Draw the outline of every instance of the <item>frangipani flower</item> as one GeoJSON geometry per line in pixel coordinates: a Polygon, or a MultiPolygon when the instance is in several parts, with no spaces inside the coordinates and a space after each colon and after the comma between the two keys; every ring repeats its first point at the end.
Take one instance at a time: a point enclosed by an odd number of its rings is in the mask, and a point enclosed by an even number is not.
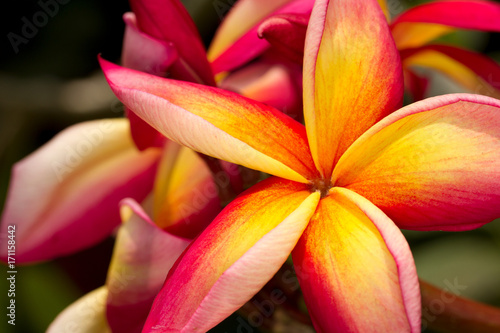
{"type": "MultiPolygon", "coordinates": [[[[271,105],[295,117],[301,110],[301,69],[298,65],[278,56],[270,50],[270,44],[265,40],[259,38],[257,32],[258,25],[267,17],[284,13],[292,14],[301,13],[309,15],[314,0],[290,0],[268,1],[245,0],[239,1],[229,13],[217,31],[207,54],[194,23],[179,0],[130,0],[133,12],[123,15],[127,26],[125,34],[122,60],[123,66],[156,75],[213,86],[217,85],[214,74],[218,77],[219,86],[271,105]],[[261,57],[259,61],[253,62],[256,57],[261,57]]],[[[134,141],[141,150],[151,146],[160,146],[165,138],[132,113],[129,113],[134,141]]]]}
{"type": "Polygon", "coordinates": [[[306,35],[304,58],[304,126],[273,108],[220,89],[160,78],[120,67],[102,60],[101,64],[113,91],[126,106],[170,139],[209,155],[263,171],[275,176],[258,183],[229,204],[187,249],[170,272],[161,291],[155,300],[143,332],[161,331],[182,332],[207,331],[245,303],[271,278],[291,253],[313,324],[318,332],[373,331],[419,332],[420,328],[420,298],[417,275],[410,250],[398,227],[416,230],[466,230],[478,227],[500,216],[500,101],[488,97],[463,94],[443,96],[425,100],[400,109],[403,92],[403,75],[399,55],[382,11],[375,0],[320,0],[315,3],[306,35]]]}
{"type": "MultiPolygon", "coordinates": [[[[128,119],[108,119],[82,123],[70,127],[59,134],[39,149],[15,165],[1,224],[2,232],[6,232],[8,225],[16,225],[16,262],[25,263],[52,259],[73,253],[95,244],[111,234],[120,223],[118,207],[120,201],[127,198],[141,202],[154,190],[156,203],[155,208],[151,215],[161,228],[181,237],[194,238],[222,208],[214,180],[204,163],[191,156],[188,161],[176,143],[166,141],[162,149],[152,148],[139,152],[130,137],[130,127],[128,119]],[[160,171],[166,168],[171,171],[173,164],[181,157],[184,161],[181,172],[169,173],[160,171]],[[156,180],[155,176],[162,155],[164,155],[156,180]]],[[[242,190],[238,174],[230,170],[231,165],[225,164],[229,185],[237,191],[242,190]]]]}
{"type": "Polygon", "coordinates": [[[149,196],[141,206],[134,200],[130,198],[121,201],[123,222],[118,231],[112,260],[108,273],[106,285],[86,295],[70,306],[57,317],[47,332],[59,332],[78,327],[78,332],[140,332],[156,295],[160,289],[172,265],[194,237],[211,221],[218,210],[213,211],[218,200],[212,174],[203,161],[194,151],[169,141],[163,154],[156,178],[154,194],[149,196]],[[212,212],[208,211],[205,207],[212,208],[212,212]],[[202,216],[195,214],[204,212],[202,216]]]}
{"type": "MultiPolygon", "coordinates": [[[[15,165],[13,169],[9,192],[2,218],[0,231],[5,232],[9,224],[15,224],[18,228],[16,236],[19,242],[16,251],[17,263],[24,263],[51,259],[70,254],[99,242],[111,233],[121,223],[117,208],[121,199],[129,197],[140,202],[152,191],[155,172],[165,141],[165,137],[148,136],[148,131],[139,130],[141,137],[134,137],[136,145],[142,148],[156,146],[162,148],[138,152],[129,134],[135,128],[125,119],[110,119],[79,124],[65,130],[41,148],[15,165]],[[142,145],[137,142],[149,142],[142,145]]],[[[124,65],[157,74],[154,70],[165,70],[177,60],[179,51],[171,44],[155,40],[137,30],[134,14],[124,16],[128,26],[124,52],[124,65]]],[[[176,13],[188,17],[183,20],[174,15],[186,32],[190,26],[195,32],[187,34],[193,44],[180,53],[191,55],[198,45],[210,79],[213,80],[201,41],[191,36],[197,36],[197,32],[185,9],[178,1],[170,1],[167,6],[180,8],[176,13]]],[[[202,217],[205,225],[220,207],[220,203],[213,200],[194,214],[202,217]]],[[[178,216],[170,220],[171,228],[187,218],[178,216]]],[[[191,236],[182,233],[199,232],[196,228],[182,230],[180,235],[191,236]]],[[[232,185],[239,187],[236,177],[231,177],[232,185]]],[[[145,122],[135,122],[131,113],[131,123],[139,126],[145,122]]],[[[194,64],[204,64],[194,60],[194,64]]],[[[0,258],[7,258],[5,253],[0,258]]],[[[191,216],[190,222],[195,223],[191,216]]]]}
{"type": "MultiPolygon", "coordinates": [[[[500,94],[500,66],[486,56],[461,48],[453,46],[433,43],[436,38],[459,29],[469,29],[500,32],[500,5],[490,1],[475,0],[447,1],[434,1],[414,7],[406,11],[391,21],[390,12],[386,0],[378,0],[390,24],[390,28],[397,47],[401,54],[405,78],[405,84],[416,100],[422,99],[426,92],[428,80],[417,74],[415,67],[430,68],[441,72],[472,92],[499,98],[500,94]]],[[[259,28],[259,34],[294,61],[302,62],[304,38],[309,16],[302,14],[288,14],[269,17],[259,28]]]]}

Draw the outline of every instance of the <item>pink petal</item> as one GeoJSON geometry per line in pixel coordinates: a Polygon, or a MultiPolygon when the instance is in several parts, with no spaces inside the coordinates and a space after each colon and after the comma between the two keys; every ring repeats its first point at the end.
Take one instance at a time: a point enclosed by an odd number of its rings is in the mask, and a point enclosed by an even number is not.
{"type": "MultiPolygon", "coordinates": [[[[259,38],[258,33],[259,24],[263,21],[261,20],[243,34],[236,39],[221,52],[219,53],[214,52],[212,46],[209,53],[209,58],[211,61],[212,68],[215,74],[225,71],[230,71],[248,62],[264,52],[269,47],[269,43],[265,40],[259,38]]],[[[314,0],[293,0],[280,7],[275,9],[271,15],[288,14],[310,14],[314,0]]],[[[217,42],[218,35],[217,34],[213,43],[217,42]]],[[[234,11],[241,6],[235,6],[234,11]]],[[[228,16],[229,18],[232,14],[232,11],[228,16]]],[[[247,12],[245,15],[249,15],[247,12]]]]}
{"type": "Polygon", "coordinates": [[[125,108],[126,115],[129,120],[131,128],[131,135],[137,148],[142,151],[143,150],[153,147],[161,148],[167,140],[163,135],[127,108],[125,108]]]}
{"type": "MultiPolygon", "coordinates": [[[[172,43],[156,39],[140,31],[137,27],[136,17],[134,13],[129,12],[123,15],[126,26],[122,54],[122,63],[124,67],[146,72],[155,75],[162,76],[166,76],[168,69],[178,58],[177,50],[172,43]]],[[[141,119],[127,109],[126,112],[130,122],[132,137],[138,148],[142,150],[152,147],[161,147],[165,141],[165,137],[141,119]]]]}
{"type": "Polygon", "coordinates": [[[275,178],[271,178],[263,181],[244,193],[225,208],[218,217],[188,248],[169,275],[151,310],[144,332],[157,331],[183,332],[206,331],[224,319],[250,299],[279,269],[290,253],[315,210],[319,197],[318,193],[311,194],[306,185],[275,178]]]}
{"type": "MultiPolygon", "coordinates": [[[[177,78],[211,85],[215,85],[214,78],[206,58],[206,53],[202,42],[196,27],[189,14],[179,0],[167,0],[163,1],[153,0],[131,0],[130,4],[133,11],[137,17],[137,26],[143,32],[154,38],[167,42],[171,42],[175,47],[181,59],[174,65],[181,68],[184,74],[188,73],[190,77],[180,77],[176,76],[175,72],[173,74],[177,78]]],[[[173,72],[177,68],[172,68],[173,72]]]]}
{"type": "Polygon", "coordinates": [[[136,17],[134,13],[128,12],[123,15],[123,19],[126,25],[125,33],[124,37],[122,55],[122,62],[123,66],[129,68],[145,72],[159,76],[166,76],[168,68],[178,59],[178,51],[172,43],[152,37],[140,31],[137,27],[136,17]]]}
{"type": "Polygon", "coordinates": [[[259,26],[258,33],[261,38],[265,38],[273,47],[278,52],[279,52],[292,61],[299,64],[303,63],[305,37],[310,14],[311,13],[301,13],[299,14],[290,14],[274,15],[267,19],[259,26]]]}
{"type": "Polygon", "coordinates": [[[189,240],[174,236],[157,227],[147,216],[140,205],[130,199],[122,201],[122,205],[126,205],[134,211],[133,215],[121,226],[118,233],[106,283],[108,290],[106,313],[109,324],[113,332],[140,332],[145,322],[154,299],[164,282],[168,272],[184,249],[189,245],[189,240]]]}
{"type": "Polygon", "coordinates": [[[9,225],[16,225],[16,259],[17,263],[45,260],[72,253],[96,243],[106,237],[120,222],[117,206],[120,200],[128,196],[140,201],[151,191],[159,154],[158,150],[148,150],[141,153],[136,150],[130,137],[128,120],[124,119],[113,119],[87,122],[70,127],[62,132],[38,150],[16,164],[13,169],[10,187],[1,225],[2,232],[6,232],[9,225]]]}
{"type": "Polygon", "coordinates": [[[405,86],[410,93],[414,101],[418,101],[424,99],[428,87],[429,79],[420,76],[411,70],[408,69],[404,71],[405,86]]]}
{"type": "Polygon", "coordinates": [[[404,12],[392,21],[391,28],[401,23],[406,22],[433,23],[460,28],[489,31],[500,31],[500,5],[494,2],[477,0],[467,1],[462,0],[460,1],[435,1],[414,7],[404,12]]]}

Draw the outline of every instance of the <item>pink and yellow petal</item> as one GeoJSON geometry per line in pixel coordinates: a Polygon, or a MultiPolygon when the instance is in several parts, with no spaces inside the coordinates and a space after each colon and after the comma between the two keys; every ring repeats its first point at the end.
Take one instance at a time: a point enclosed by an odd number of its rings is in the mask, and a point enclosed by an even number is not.
{"type": "Polygon", "coordinates": [[[316,332],[420,332],[420,297],[418,279],[412,256],[404,237],[390,219],[381,211],[367,200],[346,189],[333,188],[327,197],[322,199],[313,217],[293,252],[294,265],[316,332]]]}
{"type": "Polygon", "coordinates": [[[137,27],[146,34],[156,39],[173,44],[177,51],[179,58],[172,69],[176,78],[176,70],[181,71],[179,79],[187,80],[210,85],[214,85],[213,75],[209,64],[206,58],[206,53],[197,29],[189,14],[179,0],[157,1],[159,0],[131,0],[130,5],[137,18],[137,27]]]}
{"type": "Polygon", "coordinates": [[[481,54],[451,46],[441,45],[430,45],[415,49],[403,50],[401,53],[404,67],[428,67],[437,70],[460,84],[472,92],[496,98],[500,98],[500,67],[497,63],[481,54]]]}
{"type": "Polygon", "coordinates": [[[293,0],[278,0],[274,1],[258,0],[241,0],[232,8],[218,29],[208,51],[208,59],[212,62],[217,58],[235,42],[248,31],[258,24],[263,19],[284,5],[285,5],[293,0]]]}
{"type": "Polygon", "coordinates": [[[168,272],[190,241],[186,239],[177,237],[159,228],[147,217],[147,213],[143,211],[139,204],[132,200],[128,199],[121,203],[130,207],[133,212],[132,216],[121,226],[118,232],[112,259],[108,273],[106,284],[108,291],[106,302],[106,314],[109,325],[115,332],[139,332],[145,322],[154,299],[164,282],[168,272]]]}
{"type": "Polygon", "coordinates": [[[473,0],[471,1],[436,1],[420,5],[412,8],[404,12],[393,21],[391,25],[391,30],[399,50],[402,49],[422,46],[430,41],[455,30],[455,28],[470,29],[488,31],[500,31],[500,5],[491,1],[473,0]]]}
{"type": "Polygon", "coordinates": [[[301,182],[307,182],[307,178],[315,178],[316,172],[308,147],[305,129],[301,124],[273,108],[220,89],[183,82],[164,79],[120,67],[101,59],[101,64],[112,90],[124,104],[167,137],[183,145],[210,156],[245,166],[285,178],[301,182]],[[263,127],[267,133],[261,136],[263,127]]]}
{"type": "Polygon", "coordinates": [[[335,185],[346,187],[364,196],[380,208],[402,228],[417,230],[466,230],[478,227],[500,216],[500,122],[500,101],[487,97],[477,95],[455,94],[426,99],[397,111],[374,126],[355,142],[340,160],[334,172],[335,185]]]}
{"type": "Polygon", "coordinates": [[[261,182],[234,200],[192,244],[179,260],[169,275],[160,293],[156,299],[145,327],[145,332],[157,330],[185,332],[194,330],[207,331],[240,307],[254,295],[277,271],[286,260],[313,214],[319,199],[319,193],[311,194],[306,185],[277,178],[271,178],[261,182]]]}
{"type": "Polygon", "coordinates": [[[500,31],[500,22],[498,18],[500,15],[500,5],[492,1],[474,0],[467,1],[462,0],[458,1],[434,1],[414,7],[404,12],[391,23],[393,27],[403,22],[424,23],[431,23],[449,26],[457,28],[490,31],[500,31]]]}
{"type": "Polygon", "coordinates": [[[401,22],[395,25],[391,25],[391,32],[397,47],[400,51],[409,48],[413,48],[422,46],[439,37],[455,31],[456,29],[449,26],[430,23],[401,22]]]}
{"type": "Polygon", "coordinates": [[[399,55],[391,36],[384,16],[376,0],[362,1],[332,1],[322,0],[315,3],[307,33],[305,45],[304,64],[304,114],[308,138],[315,164],[324,178],[330,178],[333,167],[338,159],[354,140],[373,124],[400,106],[403,95],[403,79],[399,55]]]}
{"type": "Polygon", "coordinates": [[[108,292],[107,288],[103,286],[87,294],[72,304],[57,316],[56,318],[47,329],[47,333],[73,332],[76,333],[112,333],[111,329],[108,324],[106,319],[105,306],[106,299],[108,292]]]}
{"type": "Polygon", "coordinates": [[[197,153],[188,148],[180,146],[174,142],[169,141],[164,148],[164,153],[160,164],[155,182],[154,201],[154,222],[161,228],[175,235],[187,238],[194,238],[210,223],[221,210],[221,205],[218,195],[217,188],[209,168],[197,153]]]}
{"type": "Polygon", "coordinates": [[[82,123],[66,129],[38,150],[15,165],[12,174],[12,179],[1,223],[2,232],[7,231],[7,225],[17,225],[16,235],[19,246],[15,249],[18,263],[45,260],[72,253],[94,244],[108,236],[115,227],[119,225],[120,219],[117,207],[120,200],[128,196],[140,201],[152,190],[154,176],[159,158],[159,150],[152,149],[142,152],[137,151],[130,137],[129,126],[127,119],[111,119],[82,123]]]}
{"type": "MultiPolygon", "coordinates": [[[[229,45],[226,50],[225,50],[214,58],[212,52],[209,52],[209,58],[211,61],[212,68],[215,74],[225,71],[232,70],[248,62],[264,52],[271,45],[264,39],[259,38],[258,30],[259,26],[262,21],[261,21],[253,26],[247,31],[229,45]]],[[[273,11],[272,15],[289,14],[310,14],[314,0],[292,0],[273,11]]],[[[272,4],[277,3],[280,1],[273,1],[272,4]]],[[[242,9],[237,4],[238,10],[242,9]]],[[[244,14],[248,17],[248,13],[244,14]]],[[[217,43],[216,39],[213,43],[217,43]]]]}

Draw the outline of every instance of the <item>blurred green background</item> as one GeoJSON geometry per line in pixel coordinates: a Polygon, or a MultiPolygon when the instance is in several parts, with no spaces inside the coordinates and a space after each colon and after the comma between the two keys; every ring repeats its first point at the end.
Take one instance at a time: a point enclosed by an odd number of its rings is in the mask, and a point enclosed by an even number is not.
{"type": "MultiPolygon", "coordinates": [[[[8,1],[1,20],[2,34],[0,61],[0,206],[4,203],[12,165],[36,149],[66,127],[85,120],[122,116],[122,109],[110,91],[99,69],[96,56],[100,52],[108,60],[119,62],[124,26],[121,15],[130,9],[126,0],[72,0],[60,5],[56,14],[47,21],[26,44],[19,44],[17,53],[7,37],[10,31],[20,35],[24,17],[30,19],[41,9],[37,0],[25,0],[21,2],[8,1]]],[[[462,295],[500,307],[500,220],[474,231],[458,233],[432,232],[404,232],[411,245],[420,277],[438,286],[445,287],[447,282],[458,279],[459,284],[467,286],[462,295]]],[[[46,263],[18,268],[16,298],[17,311],[15,328],[7,324],[6,311],[1,311],[0,332],[43,332],[59,312],[79,297],[104,283],[113,243],[111,238],[94,247],[74,255],[46,263]]],[[[210,41],[223,13],[236,1],[230,0],[183,0],[194,19],[206,43],[210,41]]],[[[500,35],[463,31],[450,36],[447,40],[487,54],[499,61],[500,57],[500,35]]],[[[7,305],[6,267],[2,266],[0,285],[0,307],[4,309],[7,305]]],[[[456,89],[444,79],[437,77],[439,83],[435,91],[441,93],[443,85],[448,92],[456,89]]],[[[235,317],[228,320],[219,332],[234,332],[235,317]]],[[[420,2],[407,0],[394,7],[396,12],[420,2]]]]}

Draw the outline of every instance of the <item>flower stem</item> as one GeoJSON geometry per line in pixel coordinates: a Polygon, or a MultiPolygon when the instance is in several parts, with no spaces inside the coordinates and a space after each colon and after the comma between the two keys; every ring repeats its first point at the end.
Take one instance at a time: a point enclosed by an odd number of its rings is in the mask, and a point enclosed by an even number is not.
{"type": "Polygon", "coordinates": [[[500,332],[500,309],[461,297],[449,291],[440,289],[424,281],[420,280],[420,285],[422,300],[422,331],[425,332],[427,328],[436,332],[449,333],[447,332],[462,333],[470,332],[481,333],[489,333],[500,332]]]}

